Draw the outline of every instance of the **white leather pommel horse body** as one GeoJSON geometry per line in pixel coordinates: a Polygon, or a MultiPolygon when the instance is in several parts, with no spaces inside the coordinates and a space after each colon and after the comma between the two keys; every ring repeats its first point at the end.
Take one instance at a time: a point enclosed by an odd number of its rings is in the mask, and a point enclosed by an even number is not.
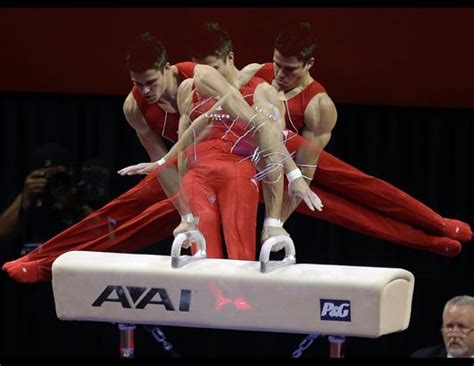
{"type": "Polygon", "coordinates": [[[57,314],[60,319],[69,320],[103,321],[121,323],[169,325],[178,326],[297,333],[314,333],[372,338],[406,329],[409,323],[414,283],[414,276],[404,269],[308,264],[292,264],[276,268],[266,273],[262,273],[262,262],[206,258],[192,261],[182,266],[172,266],[171,256],[72,251],[62,255],[53,263],[53,287],[57,314]]]}

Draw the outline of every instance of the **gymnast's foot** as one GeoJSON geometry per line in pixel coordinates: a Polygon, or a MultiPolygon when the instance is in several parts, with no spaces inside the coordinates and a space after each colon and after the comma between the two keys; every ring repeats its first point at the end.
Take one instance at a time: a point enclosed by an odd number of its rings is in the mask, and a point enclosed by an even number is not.
{"type": "Polygon", "coordinates": [[[431,251],[440,255],[452,257],[458,255],[461,251],[462,247],[460,242],[447,237],[435,237],[432,243],[433,245],[428,248],[424,247],[420,249],[427,249],[431,251]]]}
{"type": "Polygon", "coordinates": [[[445,225],[443,229],[443,235],[459,241],[465,243],[472,241],[472,230],[468,224],[454,219],[444,218],[445,225]]]}
{"type": "Polygon", "coordinates": [[[31,261],[31,260],[28,255],[28,254],[14,260],[7,262],[4,263],[1,269],[7,272],[9,267],[15,266],[20,263],[27,262],[31,261]]]}
{"type": "Polygon", "coordinates": [[[40,281],[46,281],[51,279],[51,270],[46,266],[40,266],[37,261],[33,261],[29,262],[19,262],[15,263],[9,262],[11,264],[8,266],[4,265],[2,268],[12,279],[20,283],[32,283],[40,281]]]}

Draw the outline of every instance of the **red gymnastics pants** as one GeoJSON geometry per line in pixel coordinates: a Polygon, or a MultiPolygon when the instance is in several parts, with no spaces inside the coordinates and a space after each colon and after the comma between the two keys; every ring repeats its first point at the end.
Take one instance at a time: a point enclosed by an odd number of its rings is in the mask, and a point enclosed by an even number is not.
{"type": "MultiPolygon", "coordinates": [[[[366,174],[323,151],[320,156],[317,169],[311,188],[320,197],[324,204],[323,212],[311,211],[301,203],[297,211],[341,226],[364,234],[411,247],[432,251],[440,255],[453,256],[458,254],[462,248],[460,242],[471,241],[472,233],[468,225],[460,221],[443,218],[438,214],[412,197],[386,182],[366,174]]],[[[51,264],[57,257],[67,251],[74,250],[108,251],[119,252],[134,252],[170,235],[179,222],[179,216],[174,209],[170,199],[164,199],[164,194],[155,176],[155,170],[134,187],[84,219],[46,242],[35,250],[17,260],[6,263],[3,268],[14,280],[21,282],[32,282],[49,280],[51,276],[51,264]]],[[[293,151],[306,141],[298,136],[288,142],[289,150],[293,151]]]]}
{"type": "Polygon", "coordinates": [[[221,227],[224,235],[228,259],[255,260],[256,254],[256,233],[257,211],[259,199],[259,187],[253,178],[256,172],[254,164],[248,160],[242,161],[242,157],[229,153],[230,148],[229,144],[220,139],[198,143],[195,153],[188,155],[188,170],[183,178],[182,187],[194,216],[199,217],[198,228],[205,237],[208,257],[215,258],[224,258],[221,227]]]}

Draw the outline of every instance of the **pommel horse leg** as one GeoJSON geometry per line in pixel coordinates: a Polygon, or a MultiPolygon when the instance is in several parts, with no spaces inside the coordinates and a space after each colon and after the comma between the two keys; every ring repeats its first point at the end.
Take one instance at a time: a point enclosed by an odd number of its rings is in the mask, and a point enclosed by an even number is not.
{"type": "Polygon", "coordinates": [[[131,324],[119,323],[118,327],[120,331],[120,358],[134,358],[134,335],[135,325],[131,324]]]}
{"type": "Polygon", "coordinates": [[[328,339],[330,343],[330,358],[344,358],[344,351],[345,337],[341,336],[329,336],[328,339]]]}

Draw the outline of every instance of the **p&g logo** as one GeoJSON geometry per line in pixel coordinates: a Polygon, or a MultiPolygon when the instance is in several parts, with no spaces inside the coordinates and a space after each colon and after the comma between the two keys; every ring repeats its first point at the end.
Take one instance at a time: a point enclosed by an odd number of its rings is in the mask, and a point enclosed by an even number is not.
{"type": "Polygon", "coordinates": [[[338,321],[342,321],[351,322],[351,317],[350,300],[322,299],[320,299],[320,320],[338,321]]]}

